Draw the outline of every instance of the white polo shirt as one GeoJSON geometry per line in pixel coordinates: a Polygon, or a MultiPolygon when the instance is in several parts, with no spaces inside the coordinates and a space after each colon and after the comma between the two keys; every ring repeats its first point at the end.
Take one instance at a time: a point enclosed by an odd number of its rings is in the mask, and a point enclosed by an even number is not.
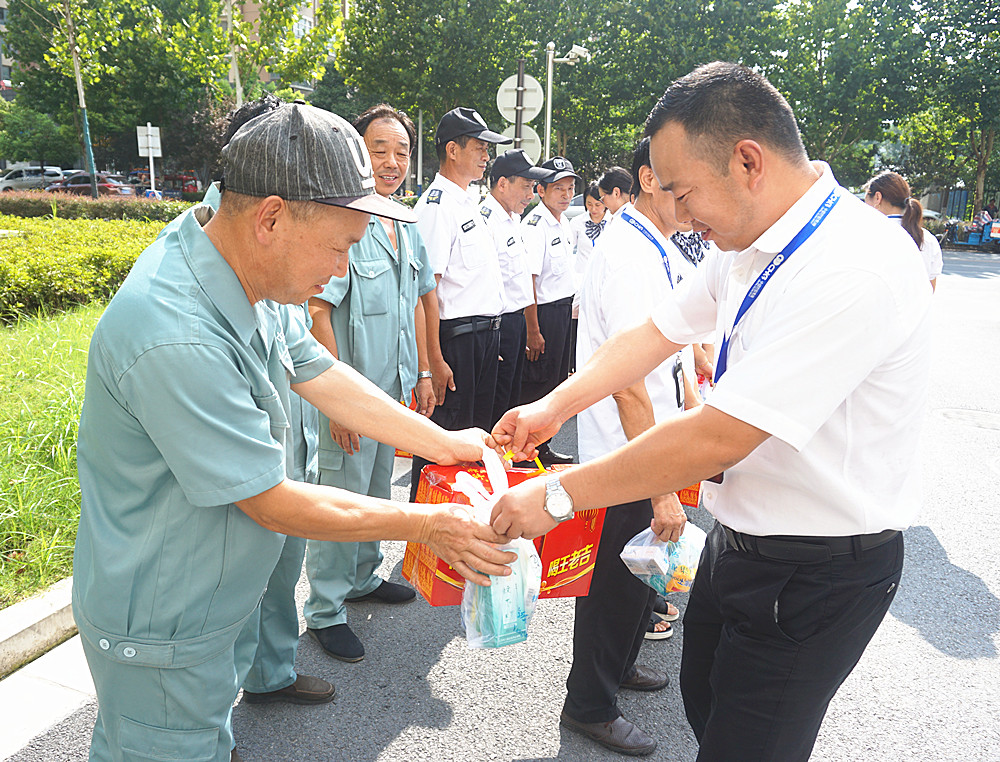
{"type": "Polygon", "coordinates": [[[572,232],[564,214],[557,220],[543,203],[539,203],[521,222],[523,239],[532,260],[532,273],[538,276],[535,280],[535,296],[539,305],[556,301],[575,294],[577,285],[572,242],[572,232]]]}
{"type": "Polygon", "coordinates": [[[479,206],[479,210],[485,224],[492,236],[498,254],[505,294],[504,312],[514,312],[535,303],[534,298],[532,275],[528,254],[522,239],[519,215],[506,212],[498,200],[490,192],[479,206]]]}
{"type": "MultiPolygon", "coordinates": [[[[675,298],[670,284],[693,276],[695,267],[670,240],[664,237],[651,221],[628,204],[625,211],[654,236],[667,255],[671,271],[669,279],[659,250],[640,231],[624,220],[620,213],[611,219],[598,239],[581,286],[577,349],[577,367],[581,369],[601,344],[616,332],[644,322],[657,305],[675,298]]],[[[592,460],[627,443],[616,403],[610,396],[579,413],[577,419],[580,462],[592,460]]],[[[653,408],[655,422],[661,422],[683,411],[683,388],[674,373],[680,353],[666,360],[646,377],[645,383],[653,408]]]]}
{"type": "Polygon", "coordinates": [[[493,240],[478,210],[478,203],[468,192],[439,173],[416,204],[417,225],[426,245],[433,272],[441,277],[436,290],[441,320],[480,315],[492,316],[500,314],[504,308],[504,293],[499,262],[493,240]]]}
{"type": "Polygon", "coordinates": [[[726,474],[722,485],[704,482],[705,505],[721,523],[746,534],[837,536],[872,533],[908,527],[920,507],[919,439],[929,375],[931,291],[912,240],[902,229],[846,191],[815,233],[776,271],[734,332],[732,322],[752,282],[810,219],[837,184],[828,165],[815,162],[822,176],[778,221],[745,250],[707,258],[669,301],[664,301],[652,315],[656,326],[671,341],[686,344],[715,327],[718,347],[724,334],[731,334],[727,369],[710,395],[707,404],[773,435],[726,474]]]}
{"type": "MultiPolygon", "coordinates": [[[[927,272],[928,280],[934,280],[941,275],[943,267],[943,258],[941,248],[937,239],[930,231],[923,229],[923,241],[919,249],[927,272]]],[[[889,215],[888,218],[902,225],[902,215],[889,215]]]]}

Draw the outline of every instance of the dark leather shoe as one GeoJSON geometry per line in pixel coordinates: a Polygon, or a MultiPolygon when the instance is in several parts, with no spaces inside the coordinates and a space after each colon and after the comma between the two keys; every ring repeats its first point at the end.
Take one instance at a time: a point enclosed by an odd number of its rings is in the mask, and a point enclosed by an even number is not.
{"type": "Polygon", "coordinates": [[[346,602],[373,602],[389,604],[400,604],[414,600],[417,592],[408,586],[383,580],[378,587],[366,594],[355,598],[347,598],[346,602]]]}
{"type": "Polygon", "coordinates": [[[243,700],[250,704],[281,702],[305,705],[314,705],[327,703],[333,700],[335,695],[335,689],[333,685],[326,681],[319,678],[303,675],[298,675],[294,683],[282,689],[266,693],[254,693],[244,690],[243,700]]]}
{"type": "Polygon", "coordinates": [[[647,756],[653,753],[657,746],[657,741],[646,734],[632,723],[621,716],[610,722],[584,723],[576,721],[563,711],[560,717],[560,724],[572,731],[587,737],[608,749],[628,756],[647,756]]]}
{"type": "Polygon", "coordinates": [[[648,692],[659,691],[666,687],[669,683],[668,675],[664,672],[644,665],[634,665],[630,675],[620,685],[621,689],[648,692]]]}
{"type": "Polygon", "coordinates": [[[543,465],[548,466],[559,464],[570,464],[574,463],[574,456],[563,454],[552,450],[548,444],[543,444],[538,449],[538,458],[543,465]]]}
{"type": "Polygon", "coordinates": [[[355,663],[360,661],[364,658],[365,652],[364,646],[346,623],[318,629],[308,629],[309,634],[313,637],[325,652],[339,660],[350,663],[355,663]]]}
{"type": "Polygon", "coordinates": [[[242,762],[242,758],[240,757],[235,748],[231,749],[231,758],[230,762],[242,762]]]}

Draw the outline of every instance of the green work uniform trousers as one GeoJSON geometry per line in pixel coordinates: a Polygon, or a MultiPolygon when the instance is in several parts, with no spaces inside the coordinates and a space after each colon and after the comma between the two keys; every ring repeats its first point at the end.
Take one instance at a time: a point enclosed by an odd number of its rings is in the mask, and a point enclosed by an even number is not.
{"type": "MultiPolygon", "coordinates": [[[[311,629],[320,629],[347,622],[345,599],[363,596],[377,588],[381,581],[375,574],[383,558],[378,541],[364,542],[334,542],[307,540],[306,569],[310,585],[310,593],[304,608],[305,624],[311,629]]],[[[342,457],[340,461],[329,451],[320,450],[319,483],[345,489],[355,493],[385,499],[390,499],[395,448],[365,437],[360,440],[361,451],[348,455],[339,450],[342,457]]],[[[325,419],[321,419],[321,426],[329,424],[325,419]]]]}

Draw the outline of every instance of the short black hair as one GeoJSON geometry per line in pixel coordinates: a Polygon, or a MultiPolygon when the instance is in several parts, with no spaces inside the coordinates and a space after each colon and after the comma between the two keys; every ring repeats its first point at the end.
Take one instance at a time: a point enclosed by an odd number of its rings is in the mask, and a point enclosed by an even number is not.
{"type": "Polygon", "coordinates": [[[631,172],[620,166],[613,166],[603,173],[598,179],[597,183],[601,191],[609,194],[614,188],[618,188],[623,196],[628,196],[630,192],[632,184],[631,172]]]}
{"type": "Polygon", "coordinates": [[[791,161],[806,161],[807,156],[793,112],[787,101],[765,77],[742,65],[717,61],[699,67],[672,83],[648,116],[644,135],[653,136],[668,123],[679,123],[688,136],[700,143],[702,158],[714,165],[723,175],[728,174],[731,147],[744,138],[754,140],[773,149],[791,161]]]}
{"type": "Polygon", "coordinates": [[[639,175],[642,167],[647,166],[651,167],[650,152],[650,137],[647,135],[640,140],[634,151],[631,172],[632,183],[631,190],[631,195],[637,198],[641,192],[641,184],[639,175]]]}
{"type": "Polygon", "coordinates": [[[222,137],[222,146],[227,145],[235,134],[244,124],[257,117],[275,110],[287,104],[270,93],[266,93],[256,100],[247,102],[229,114],[227,127],[222,137]]]}
{"type": "Polygon", "coordinates": [[[590,197],[600,202],[600,192],[598,184],[596,180],[591,180],[588,184],[584,193],[585,198],[590,197]]]}
{"type": "Polygon", "coordinates": [[[474,136],[467,134],[465,135],[461,135],[443,143],[436,144],[436,151],[439,163],[443,163],[447,155],[446,150],[448,143],[455,142],[460,148],[464,148],[474,136]]]}
{"type": "Polygon", "coordinates": [[[404,112],[396,109],[384,102],[364,110],[354,121],[353,126],[363,138],[368,127],[374,122],[381,119],[395,120],[399,122],[407,134],[410,146],[411,154],[416,144],[416,130],[411,118],[404,112]]]}

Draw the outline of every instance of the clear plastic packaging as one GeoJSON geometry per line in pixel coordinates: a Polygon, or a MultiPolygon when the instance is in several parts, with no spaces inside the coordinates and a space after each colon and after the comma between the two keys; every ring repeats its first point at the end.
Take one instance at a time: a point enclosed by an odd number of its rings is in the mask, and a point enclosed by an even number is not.
{"type": "MultiPolygon", "coordinates": [[[[460,609],[467,640],[471,648],[496,648],[527,640],[528,625],[536,606],[541,585],[542,567],[540,558],[533,542],[520,538],[500,547],[501,550],[515,552],[518,560],[511,564],[512,573],[507,576],[490,576],[491,584],[488,588],[466,582],[460,609]]],[[[489,494],[481,482],[464,472],[457,474],[454,487],[469,498],[473,515],[485,522],[489,521],[493,503],[509,488],[506,473],[497,455],[491,451],[485,451],[484,459],[493,494],[489,494]]]]}
{"type": "Polygon", "coordinates": [[[633,537],[625,546],[620,556],[625,565],[633,574],[662,595],[672,592],[688,592],[697,571],[700,556],[706,540],[706,533],[688,520],[678,542],[664,542],[658,539],[651,529],[647,529],[633,537]]]}
{"type": "Polygon", "coordinates": [[[467,641],[472,648],[496,648],[524,641],[527,637],[528,625],[535,609],[541,584],[542,566],[537,552],[532,541],[521,538],[502,546],[500,550],[517,552],[518,560],[511,565],[512,575],[499,577],[492,576],[489,588],[466,582],[461,605],[461,617],[466,630],[467,641]]]}

